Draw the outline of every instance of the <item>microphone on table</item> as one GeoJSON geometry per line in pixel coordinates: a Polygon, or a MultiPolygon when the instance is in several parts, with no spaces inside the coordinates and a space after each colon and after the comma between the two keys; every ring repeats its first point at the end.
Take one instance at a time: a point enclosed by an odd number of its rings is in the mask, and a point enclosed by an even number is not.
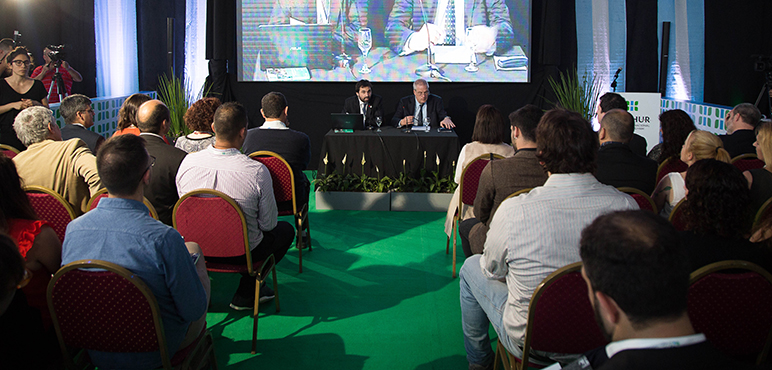
{"type": "Polygon", "coordinates": [[[419,3],[422,15],[423,23],[426,28],[428,45],[427,46],[427,63],[416,68],[415,73],[417,75],[426,78],[438,78],[448,80],[443,75],[439,67],[432,63],[432,59],[431,46],[432,46],[430,33],[428,29],[428,19],[425,12],[422,0],[419,0],[419,3]]]}

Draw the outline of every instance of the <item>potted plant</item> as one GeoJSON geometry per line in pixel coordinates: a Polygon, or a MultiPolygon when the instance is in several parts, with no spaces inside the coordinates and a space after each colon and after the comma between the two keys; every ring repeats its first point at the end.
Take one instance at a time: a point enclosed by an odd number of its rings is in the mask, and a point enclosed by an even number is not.
{"type": "Polygon", "coordinates": [[[576,67],[564,74],[561,70],[559,74],[559,83],[550,75],[548,81],[556,97],[557,102],[548,101],[557,107],[561,107],[579,113],[589,121],[591,122],[595,114],[598,99],[600,95],[602,82],[596,74],[590,78],[586,70],[580,81],[576,67]]]}
{"type": "MultiPolygon", "coordinates": [[[[365,159],[364,154],[361,162],[363,170],[361,175],[351,173],[344,175],[334,172],[328,173],[313,180],[315,187],[316,209],[359,210],[390,211],[390,196],[389,191],[392,185],[392,181],[389,177],[377,178],[367,176],[364,172],[365,159]]],[[[327,156],[323,160],[326,167],[328,161],[327,156]]],[[[345,165],[347,159],[345,155],[342,161],[345,165]]]]}

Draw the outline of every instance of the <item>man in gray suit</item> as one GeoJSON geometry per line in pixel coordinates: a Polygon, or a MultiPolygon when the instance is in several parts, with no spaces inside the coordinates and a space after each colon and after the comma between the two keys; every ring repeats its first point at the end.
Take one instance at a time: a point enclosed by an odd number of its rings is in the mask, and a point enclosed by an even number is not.
{"type": "Polygon", "coordinates": [[[94,132],[87,130],[94,125],[94,111],[91,105],[91,100],[83,94],[75,94],[67,97],[61,102],[59,110],[65,121],[65,125],[61,130],[62,140],[68,140],[74,138],[78,138],[84,141],[94,155],[96,155],[98,149],[104,141],[104,137],[94,132]]]}

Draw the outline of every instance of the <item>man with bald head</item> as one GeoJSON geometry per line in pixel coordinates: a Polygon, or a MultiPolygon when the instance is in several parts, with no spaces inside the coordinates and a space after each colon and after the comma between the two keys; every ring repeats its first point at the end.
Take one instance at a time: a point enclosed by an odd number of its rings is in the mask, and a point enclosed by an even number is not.
{"type": "Polygon", "coordinates": [[[634,117],[629,113],[621,109],[611,109],[603,115],[598,133],[600,145],[597,160],[596,178],[602,183],[616,187],[632,187],[638,189],[647,194],[651,194],[654,190],[658,165],[655,161],[633,152],[629,145],[634,129],[634,117]]]}
{"type": "Polygon", "coordinates": [[[159,100],[151,100],[142,104],[137,111],[137,124],[141,137],[145,139],[147,152],[155,159],[149,183],[145,188],[144,194],[156,210],[160,221],[168,225],[172,226],[172,209],[179,198],[175,180],[179,166],[187,153],[166,143],[165,136],[168,132],[170,127],[170,112],[167,106],[159,100]]]}

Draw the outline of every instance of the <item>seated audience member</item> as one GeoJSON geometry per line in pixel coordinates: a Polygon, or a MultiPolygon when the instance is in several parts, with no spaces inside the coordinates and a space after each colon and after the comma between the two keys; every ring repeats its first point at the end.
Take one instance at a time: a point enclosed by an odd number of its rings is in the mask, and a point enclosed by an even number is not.
{"type": "Polygon", "coordinates": [[[196,152],[204,149],[214,143],[214,134],[211,127],[215,110],[221,105],[220,99],[210,97],[197,100],[186,112],[184,116],[184,120],[187,127],[194,132],[176,139],[175,147],[180,149],[188,153],[196,152]]]}
{"type": "MultiPolygon", "coordinates": [[[[598,148],[598,139],[589,122],[577,113],[554,108],[543,116],[536,130],[537,156],[548,172],[549,177],[543,186],[535,188],[528,193],[503,201],[493,217],[482,255],[474,255],[466,259],[460,271],[460,302],[465,346],[470,369],[486,369],[491,366],[494,358],[489,337],[489,324],[493,325],[500,340],[509,352],[521,358],[529,301],[535,289],[550,273],[561,267],[580,260],[578,247],[581,230],[599,215],[616,210],[639,209],[636,203],[630,196],[597,181],[593,175],[598,148]]],[[[554,361],[567,362],[577,358],[576,354],[561,354],[532,351],[535,356],[534,362],[541,362],[537,358],[548,358],[554,361]]]]}
{"type": "MultiPolygon", "coordinates": [[[[191,254],[196,253],[201,254],[201,250],[196,243],[186,243],[176,230],[150,217],[147,207],[143,203],[143,189],[149,183],[153,160],[144,147],[144,139],[134,135],[125,135],[107,140],[98,153],[97,162],[99,172],[110,196],[101,200],[95,209],[72,221],[68,226],[63,246],[62,265],[85,259],[104,260],[121,266],[131,271],[147,285],[158,302],[167,344],[170,355],[191,344],[204,328],[209,294],[209,281],[203,258],[194,263],[191,254]]],[[[92,363],[101,368],[154,368],[161,365],[160,352],[117,353],[88,350],[92,363]]]]}
{"type": "Polygon", "coordinates": [[[380,95],[376,95],[372,93],[372,84],[367,79],[362,79],[355,84],[355,96],[350,97],[345,100],[342,113],[355,114],[363,114],[364,128],[371,128],[377,126],[376,120],[381,118],[381,125],[383,117],[381,107],[382,99],[380,95]]]}
{"type": "Polygon", "coordinates": [[[691,269],[695,270],[711,263],[726,260],[746,260],[757,264],[772,272],[772,249],[765,248],[747,241],[746,236],[750,228],[748,208],[750,199],[747,184],[739,169],[730,164],[711,159],[696,161],[688,170],[685,183],[688,192],[684,205],[684,218],[687,231],[682,232],[682,240],[689,254],[691,269]]]}
{"type": "MultiPolygon", "coordinates": [[[[680,159],[689,166],[701,159],[716,159],[729,164],[731,158],[723,146],[721,140],[715,135],[706,131],[695,130],[690,133],[681,150],[680,159]]],[[[686,194],[685,181],[686,171],[680,173],[674,172],[669,173],[664,177],[660,181],[653,193],[652,198],[660,211],[660,215],[665,218],[668,218],[676,204],[684,198],[686,194]]]]}
{"type": "MultiPolygon", "coordinates": [[[[215,142],[213,146],[187,156],[180,166],[177,176],[177,188],[180,196],[195,189],[212,189],[225,193],[236,201],[243,212],[246,219],[252,261],[261,261],[273,253],[276,264],[284,257],[292,242],[295,234],[292,225],[287,222],[277,220],[277,207],[274,199],[271,176],[268,170],[263,164],[248,157],[240,152],[246,136],[247,126],[247,113],[243,106],[233,101],[220,106],[215,113],[213,127],[215,134],[215,142]]],[[[237,310],[245,310],[254,308],[256,280],[244,272],[237,290],[231,302],[230,307],[237,310]]],[[[213,262],[222,262],[246,264],[246,255],[234,258],[209,258],[213,262]]],[[[265,286],[260,289],[260,303],[274,298],[275,294],[271,288],[265,286]]]]}
{"type": "Polygon", "coordinates": [[[758,108],[752,104],[748,103],[741,103],[733,108],[727,115],[725,119],[725,125],[727,134],[719,136],[723,143],[731,158],[735,157],[742,154],[756,154],[754,146],[755,138],[754,130],[761,118],[761,114],[758,108]]]}
{"type": "MultiPolygon", "coordinates": [[[[511,145],[504,143],[507,135],[507,128],[502,113],[492,105],[484,105],[479,108],[477,113],[471,142],[462,147],[456,165],[454,181],[459,185],[464,168],[476,158],[481,155],[492,153],[505,157],[512,157],[516,151],[511,145]]],[[[457,187],[450,202],[445,223],[445,234],[451,236],[454,215],[458,210],[462,220],[470,219],[474,216],[472,207],[465,205],[460,211],[458,208],[461,187],[457,187]]]]}
{"type": "Polygon", "coordinates": [[[688,136],[692,131],[697,130],[690,116],[682,110],[678,109],[674,109],[661,113],[659,117],[662,142],[654,146],[648,153],[649,158],[661,163],[670,158],[676,160],[680,160],[680,151],[688,136]]]}
{"type": "Polygon", "coordinates": [[[30,107],[19,113],[14,122],[14,128],[19,138],[28,148],[13,158],[17,168],[18,173],[26,186],[33,185],[41,186],[51,189],[62,196],[72,207],[77,216],[88,210],[88,200],[102,187],[94,156],[83,141],[76,139],[62,141],[60,130],[55,121],[51,111],[43,107],[30,107]]]}
{"type": "Polygon", "coordinates": [[[403,127],[409,125],[420,126],[428,122],[428,125],[434,128],[440,127],[445,128],[454,128],[455,125],[447,114],[443,104],[442,98],[429,92],[429,85],[427,81],[423,79],[419,79],[413,82],[413,95],[401,98],[397,105],[396,110],[391,122],[394,127],[403,127]]]}
{"type": "Polygon", "coordinates": [[[61,260],[61,243],[57,235],[48,222],[38,219],[23,189],[13,161],[0,153],[0,199],[0,232],[9,235],[15,242],[22,257],[26,258],[26,267],[34,274],[30,284],[24,289],[29,305],[39,310],[47,327],[50,323],[50,317],[47,304],[46,295],[47,286],[53,273],[58,270],[61,260]]]}
{"type": "Polygon", "coordinates": [[[597,161],[597,167],[596,177],[601,183],[617,187],[630,187],[638,189],[647,194],[651,194],[654,189],[658,164],[653,160],[633,153],[628,144],[633,134],[634,126],[634,119],[631,114],[620,109],[612,109],[604,115],[598,132],[600,145],[597,161]]]}
{"type": "Polygon", "coordinates": [[[590,302],[595,311],[598,323],[611,343],[588,353],[590,367],[583,365],[575,368],[604,370],[619,369],[746,369],[754,366],[734,362],[712,347],[703,334],[696,334],[687,313],[687,294],[691,269],[675,229],[666,221],[646,211],[628,211],[613,213],[599,217],[589,226],[583,230],[579,249],[583,263],[582,274],[587,284],[590,302]]]}
{"type": "MultiPolygon", "coordinates": [[[[264,124],[260,127],[249,129],[242,148],[244,153],[248,155],[257,151],[272,151],[283,157],[290,165],[294,174],[296,190],[295,194],[298,207],[308,204],[310,189],[310,182],[303,172],[307,168],[310,161],[310,140],[307,134],[289,128],[287,99],[281,92],[270,92],[261,99],[261,113],[265,120],[264,124]]],[[[305,229],[303,236],[308,235],[305,229]]]]}
{"type": "Polygon", "coordinates": [[[496,210],[504,199],[516,191],[543,185],[547,178],[546,173],[536,157],[536,142],[535,133],[537,125],[543,114],[541,108],[528,104],[509,115],[512,142],[515,146],[516,151],[513,157],[489,162],[481,173],[473,210],[475,217],[462,221],[459,226],[459,232],[465,257],[482,253],[490,222],[496,210]]]}
{"type": "Polygon", "coordinates": [[[61,130],[62,139],[65,140],[76,138],[83,140],[88,146],[92,153],[96,153],[100,145],[104,142],[105,138],[95,132],[87,130],[94,125],[94,111],[91,105],[91,100],[83,94],[75,94],[67,97],[61,102],[59,110],[65,121],[65,125],[61,130]]]}
{"type": "Polygon", "coordinates": [[[152,98],[147,95],[139,93],[136,93],[126,98],[118,113],[118,118],[117,129],[113,135],[113,136],[117,136],[125,134],[130,134],[139,135],[140,131],[137,127],[136,114],[138,109],[143,103],[152,99],[152,98]]]}
{"type": "MultiPolygon", "coordinates": [[[[620,109],[626,112],[628,111],[628,104],[624,97],[616,93],[608,92],[601,96],[598,100],[597,117],[598,123],[602,122],[604,115],[613,109],[620,109]]],[[[634,133],[631,138],[628,144],[633,152],[634,153],[641,156],[646,156],[647,141],[641,136],[634,133]]]]}
{"type": "Polygon", "coordinates": [[[0,39],[0,78],[7,78],[10,74],[10,63],[6,62],[6,57],[12,52],[16,44],[14,40],[9,38],[0,39]]]}
{"type": "Polygon", "coordinates": [[[757,157],[766,163],[763,168],[747,170],[743,174],[748,182],[751,200],[750,207],[751,214],[755,215],[761,207],[772,195],[772,166],[768,166],[768,162],[772,161],[772,122],[766,121],[761,123],[757,128],[756,140],[753,144],[755,148],[757,157]]]}
{"type": "Polygon", "coordinates": [[[9,369],[40,369],[55,368],[51,365],[56,362],[58,347],[54,338],[46,333],[37,310],[28,305],[23,291],[18,291],[29,282],[30,277],[34,278],[34,273],[30,276],[29,270],[25,269],[25,263],[12,239],[0,231],[0,334],[0,355],[2,359],[2,367],[9,369]]]}
{"type": "Polygon", "coordinates": [[[179,166],[187,153],[166,143],[165,136],[169,130],[171,120],[169,110],[164,103],[159,100],[151,100],[142,104],[137,111],[137,126],[141,132],[140,136],[146,141],[145,147],[148,153],[154,158],[153,169],[150,176],[150,181],[145,188],[144,195],[150,202],[156,210],[160,221],[170,226],[172,225],[172,212],[175,204],[179,198],[176,186],[176,177],[179,166]]]}

